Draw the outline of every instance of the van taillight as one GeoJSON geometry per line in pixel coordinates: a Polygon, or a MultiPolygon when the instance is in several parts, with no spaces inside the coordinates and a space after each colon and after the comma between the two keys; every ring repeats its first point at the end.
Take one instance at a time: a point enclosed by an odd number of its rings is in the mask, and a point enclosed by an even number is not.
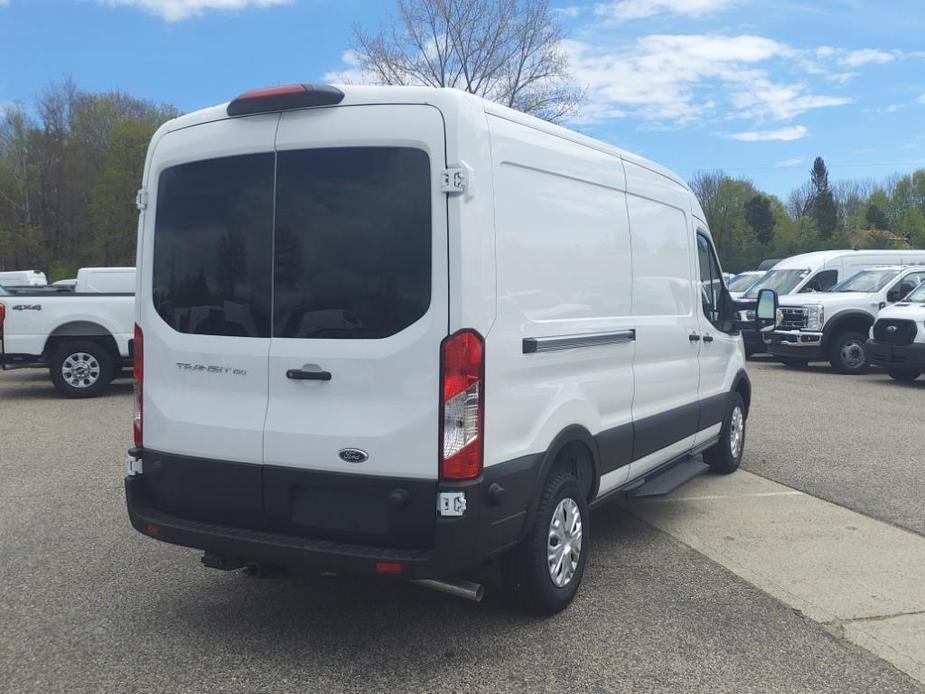
{"type": "Polygon", "coordinates": [[[441,346],[441,396],[440,477],[447,480],[463,480],[475,478],[481,473],[483,465],[484,385],[484,339],[475,330],[465,329],[445,338],[441,346]]]}
{"type": "Polygon", "coordinates": [[[4,334],[4,330],[5,314],[6,308],[4,304],[0,303],[0,339],[3,339],[4,334]]]}
{"type": "Polygon", "coordinates": [[[136,448],[141,448],[143,444],[143,396],[144,362],[143,330],[135,323],[134,330],[133,353],[133,373],[135,381],[134,392],[135,397],[133,423],[134,444],[136,448]]]}

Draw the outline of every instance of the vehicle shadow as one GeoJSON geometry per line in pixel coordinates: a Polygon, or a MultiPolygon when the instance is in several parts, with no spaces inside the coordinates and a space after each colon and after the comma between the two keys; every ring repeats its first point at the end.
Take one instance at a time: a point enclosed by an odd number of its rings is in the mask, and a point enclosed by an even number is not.
{"type": "MultiPolygon", "coordinates": [[[[0,399],[40,400],[44,399],[63,400],[68,399],[58,393],[51,382],[46,369],[15,370],[13,371],[0,373],[0,399]]],[[[100,395],[96,396],[95,400],[117,397],[122,397],[133,392],[134,379],[117,377],[100,395]]]]}

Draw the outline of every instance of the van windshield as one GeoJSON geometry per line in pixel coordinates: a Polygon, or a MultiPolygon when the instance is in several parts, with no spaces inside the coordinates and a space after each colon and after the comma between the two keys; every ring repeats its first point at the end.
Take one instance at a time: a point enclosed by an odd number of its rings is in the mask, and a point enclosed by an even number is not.
{"type": "Polygon", "coordinates": [[[759,279],[759,275],[749,273],[746,273],[735,276],[732,280],[729,281],[728,286],[729,291],[744,291],[747,289],[759,279]]]}
{"type": "Polygon", "coordinates": [[[900,271],[895,269],[883,270],[864,270],[853,275],[843,282],[835,286],[831,291],[836,292],[876,293],[885,287],[887,283],[897,276],[900,271]]]}
{"type": "Polygon", "coordinates": [[[758,294],[761,289],[770,289],[775,291],[780,295],[790,294],[798,286],[801,281],[809,275],[810,269],[789,269],[787,270],[771,270],[763,277],[749,288],[745,295],[746,298],[757,298],[758,294]]]}
{"type": "Polygon", "coordinates": [[[925,283],[922,283],[921,285],[905,298],[905,301],[916,303],[925,303],[925,283]]]}

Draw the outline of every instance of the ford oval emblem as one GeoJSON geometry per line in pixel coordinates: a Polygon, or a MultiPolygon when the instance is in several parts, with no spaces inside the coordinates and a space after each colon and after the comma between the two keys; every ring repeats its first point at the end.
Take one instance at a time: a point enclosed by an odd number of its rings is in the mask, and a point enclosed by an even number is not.
{"type": "Polygon", "coordinates": [[[338,456],[344,461],[348,463],[357,464],[366,462],[370,456],[366,452],[360,449],[352,448],[346,448],[339,451],[338,456]]]}
{"type": "Polygon", "coordinates": [[[892,334],[898,332],[898,327],[894,325],[892,326],[888,326],[886,329],[887,332],[892,334]]]}

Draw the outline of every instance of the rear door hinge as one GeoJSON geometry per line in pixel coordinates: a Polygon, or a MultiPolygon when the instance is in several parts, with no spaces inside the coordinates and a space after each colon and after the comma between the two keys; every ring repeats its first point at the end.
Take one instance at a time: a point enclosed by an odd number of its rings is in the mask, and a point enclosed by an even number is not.
{"type": "Polygon", "coordinates": [[[142,188],[137,191],[136,198],[136,206],[140,212],[146,210],[147,204],[148,196],[146,188],[142,188]]]}
{"type": "Polygon", "coordinates": [[[468,171],[464,168],[447,168],[442,170],[441,181],[441,191],[450,194],[460,194],[465,192],[468,184],[468,171]]]}

